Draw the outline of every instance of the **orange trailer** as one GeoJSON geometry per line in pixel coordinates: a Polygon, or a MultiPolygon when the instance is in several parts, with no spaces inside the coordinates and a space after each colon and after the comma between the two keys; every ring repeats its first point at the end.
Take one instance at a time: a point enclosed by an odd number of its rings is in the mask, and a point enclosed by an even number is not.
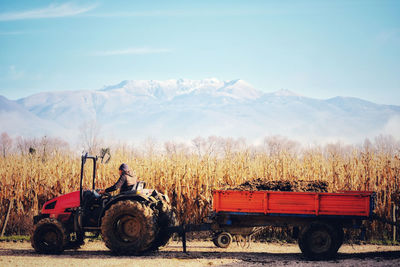
{"type": "Polygon", "coordinates": [[[261,213],[267,215],[302,215],[325,216],[348,216],[364,218],[368,217],[372,214],[374,201],[373,200],[374,192],[350,191],[335,193],[299,192],[263,191],[245,191],[223,190],[218,190],[213,192],[213,209],[216,213],[221,212],[261,213]]]}
{"type": "Polygon", "coordinates": [[[298,192],[215,190],[213,193],[213,212],[210,218],[210,222],[198,225],[183,225],[169,228],[171,232],[177,232],[182,236],[183,250],[186,251],[186,232],[195,231],[212,231],[214,235],[213,240],[214,244],[220,247],[228,247],[233,238],[243,240],[244,236],[250,237],[256,230],[264,226],[287,227],[298,240],[299,246],[304,256],[310,259],[322,260],[334,258],[343,242],[344,235],[343,228],[361,228],[361,236],[365,234],[364,220],[378,220],[393,225],[400,226],[398,223],[389,221],[374,214],[375,202],[375,193],[368,191],[343,191],[336,193],[298,192]]]}
{"type": "Polygon", "coordinates": [[[362,222],[373,218],[375,196],[374,192],[358,191],[345,191],[337,193],[297,192],[215,190],[213,194],[213,208],[214,214],[213,219],[214,223],[212,227],[215,235],[213,240],[215,245],[226,248],[232,240],[232,235],[240,236],[240,229],[253,229],[264,226],[286,226],[293,230],[293,235],[298,238],[300,249],[307,258],[314,259],[326,259],[333,258],[342,244],[344,235],[343,228],[363,228],[362,222]]]}

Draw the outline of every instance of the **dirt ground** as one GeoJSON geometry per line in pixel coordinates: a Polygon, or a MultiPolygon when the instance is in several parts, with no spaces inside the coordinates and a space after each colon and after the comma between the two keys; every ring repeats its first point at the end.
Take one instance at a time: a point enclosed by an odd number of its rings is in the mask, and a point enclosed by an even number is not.
{"type": "Polygon", "coordinates": [[[130,256],[113,256],[101,241],[87,243],[79,250],[66,251],[60,255],[37,255],[28,242],[0,242],[0,266],[83,266],[87,267],[94,266],[98,267],[105,266],[177,266],[260,266],[264,265],[273,266],[361,266],[400,266],[400,246],[360,245],[342,245],[337,259],[333,261],[314,262],[305,260],[296,244],[260,243],[252,243],[249,248],[243,248],[234,243],[227,249],[216,248],[211,241],[194,241],[188,242],[188,253],[184,255],[180,242],[171,242],[167,247],[140,257],[130,256]]]}

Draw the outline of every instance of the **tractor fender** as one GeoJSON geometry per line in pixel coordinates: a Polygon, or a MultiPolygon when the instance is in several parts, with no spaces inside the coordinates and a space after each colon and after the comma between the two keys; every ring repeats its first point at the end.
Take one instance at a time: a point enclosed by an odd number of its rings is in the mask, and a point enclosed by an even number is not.
{"type": "Polygon", "coordinates": [[[113,198],[108,202],[106,204],[103,208],[100,216],[98,220],[98,224],[99,226],[101,225],[101,221],[107,210],[114,204],[120,201],[129,200],[143,202],[148,202],[152,201],[150,200],[146,197],[142,195],[134,194],[120,194],[122,195],[117,195],[117,196],[113,198]]]}

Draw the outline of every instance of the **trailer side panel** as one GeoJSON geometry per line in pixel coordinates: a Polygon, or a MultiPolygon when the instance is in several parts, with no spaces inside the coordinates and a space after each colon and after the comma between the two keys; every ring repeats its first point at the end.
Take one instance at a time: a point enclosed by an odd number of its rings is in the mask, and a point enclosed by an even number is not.
{"type": "Polygon", "coordinates": [[[245,191],[223,190],[218,190],[213,192],[213,210],[217,212],[239,212],[252,213],[275,214],[306,214],[318,216],[323,215],[353,216],[368,217],[371,215],[371,210],[372,192],[356,192],[328,193],[304,192],[288,192],[266,191],[245,191]]]}

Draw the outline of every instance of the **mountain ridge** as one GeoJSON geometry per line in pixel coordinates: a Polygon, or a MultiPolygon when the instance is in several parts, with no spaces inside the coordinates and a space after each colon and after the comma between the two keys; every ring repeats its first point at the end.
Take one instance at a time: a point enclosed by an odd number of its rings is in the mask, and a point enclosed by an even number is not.
{"type": "MultiPolygon", "coordinates": [[[[78,135],[79,128],[86,122],[96,120],[102,126],[104,137],[111,136],[123,140],[134,140],[151,136],[164,140],[177,138],[189,140],[197,136],[217,135],[235,137],[244,137],[255,141],[269,135],[284,135],[302,141],[310,142],[317,141],[325,142],[332,140],[359,141],[380,134],[392,134],[399,139],[396,123],[400,115],[400,106],[378,104],[358,98],[348,97],[335,97],[327,99],[317,99],[300,95],[285,89],[267,93],[257,89],[241,79],[226,81],[221,81],[215,78],[200,80],[185,79],[160,81],[154,80],[128,80],[96,90],[92,90],[43,92],[16,100],[7,100],[17,105],[15,109],[20,111],[20,117],[26,116],[25,111],[41,121],[51,123],[52,131],[62,137],[68,133],[68,140],[78,135]]],[[[13,127],[13,134],[19,134],[17,129],[4,119],[10,111],[0,110],[2,128],[6,131],[13,127]]],[[[47,128],[42,132],[50,132],[47,128]]]]}

